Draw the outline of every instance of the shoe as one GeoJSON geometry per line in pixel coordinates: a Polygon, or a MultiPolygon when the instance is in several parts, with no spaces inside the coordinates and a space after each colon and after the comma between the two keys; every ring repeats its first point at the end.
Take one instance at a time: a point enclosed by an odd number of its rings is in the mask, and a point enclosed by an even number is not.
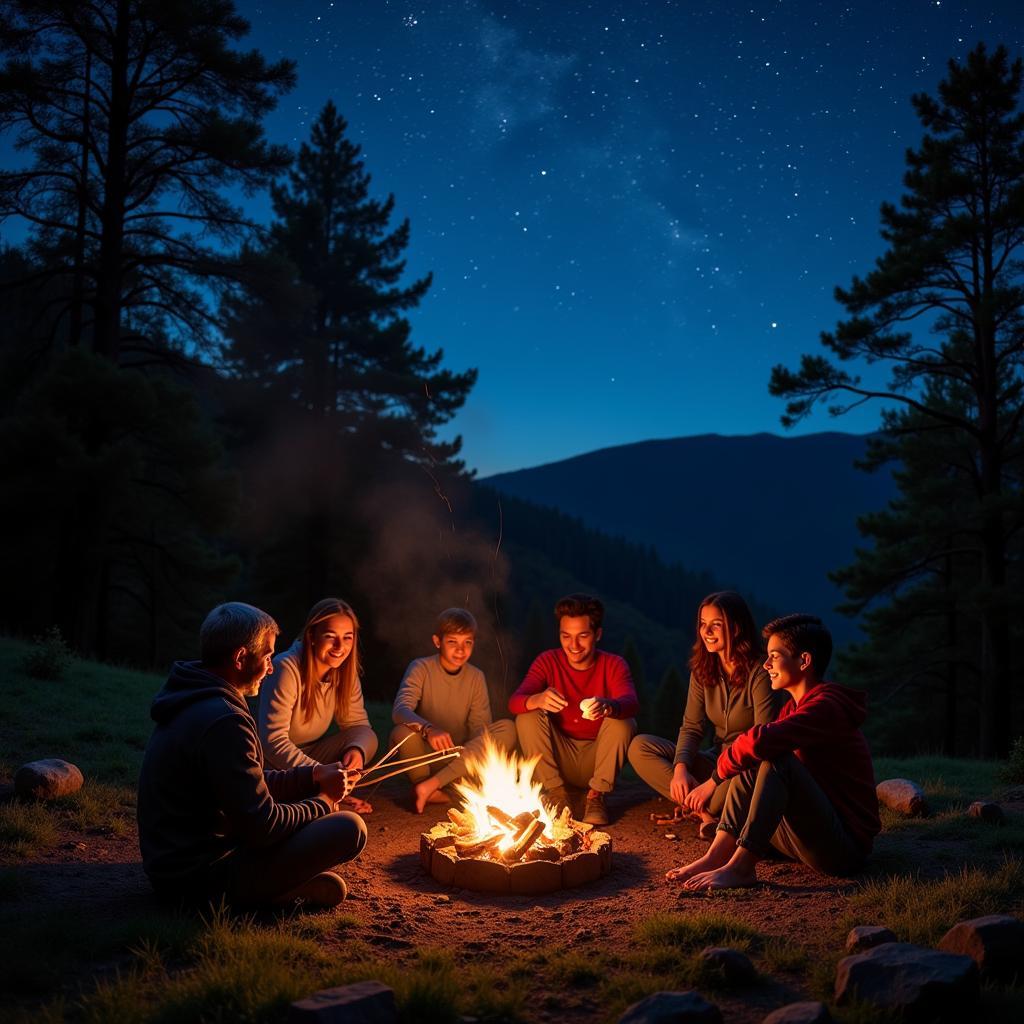
{"type": "Polygon", "coordinates": [[[593,825],[609,825],[609,818],[605,804],[605,794],[591,789],[587,794],[584,813],[582,821],[593,825]]]}
{"type": "Polygon", "coordinates": [[[560,814],[563,808],[568,807],[572,816],[573,808],[571,798],[565,786],[560,785],[544,790],[541,795],[543,800],[552,808],[555,815],[560,814]]]}
{"type": "Polygon", "coordinates": [[[341,876],[332,871],[324,871],[315,875],[280,898],[278,905],[289,906],[294,903],[300,903],[307,907],[328,908],[334,907],[344,901],[347,895],[347,885],[341,876]]]}

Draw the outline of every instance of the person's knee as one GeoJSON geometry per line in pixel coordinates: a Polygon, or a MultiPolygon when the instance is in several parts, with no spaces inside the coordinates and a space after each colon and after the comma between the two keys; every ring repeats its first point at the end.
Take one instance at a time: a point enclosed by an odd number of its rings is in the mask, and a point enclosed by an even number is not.
{"type": "Polygon", "coordinates": [[[546,712],[539,710],[532,710],[516,715],[515,722],[516,732],[521,741],[524,736],[532,737],[541,732],[546,722],[542,716],[546,716],[546,712]]]}
{"type": "Polygon", "coordinates": [[[651,740],[652,736],[645,734],[641,734],[633,737],[629,744],[627,755],[631,764],[635,767],[637,763],[645,761],[653,752],[651,740]]]}
{"type": "Polygon", "coordinates": [[[379,744],[376,734],[372,733],[365,741],[366,745],[364,753],[364,763],[369,764],[373,759],[377,751],[379,744]]]}
{"type": "Polygon", "coordinates": [[[337,811],[327,817],[332,822],[332,843],[339,860],[351,859],[358,855],[365,847],[367,840],[367,827],[362,817],[351,811],[337,811]]]}
{"type": "Polygon", "coordinates": [[[629,747],[636,733],[636,719],[622,719],[604,718],[601,723],[599,734],[607,737],[614,742],[624,747],[629,747]]]}
{"type": "Polygon", "coordinates": [[[491,723],[488,730],[492,738],[497,745],[505,750],[510,752],[515,748],[517,740],[517,729],[515,723],[508,719],[500,719],[491,723]]]}

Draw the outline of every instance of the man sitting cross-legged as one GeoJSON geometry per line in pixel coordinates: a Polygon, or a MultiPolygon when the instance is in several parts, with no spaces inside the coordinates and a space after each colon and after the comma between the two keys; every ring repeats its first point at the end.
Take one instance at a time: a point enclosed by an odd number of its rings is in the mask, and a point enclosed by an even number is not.
{"type": "Polygon", "coordinates": [[[720,754],[713,778],[733,779],[712,846],[702,858],[668,872],[666,877],[694,890],[748,886],[757,883],[756,864],[773,848],[824,873],[843,876],[857,871],[864,864],[880,825],[871,756],[860,727],[866,716],[864,693],[821,679],[832,655],[832,637],[819,618],[796,613],[771,621],[762,631],[767,641],[766,669],[774,689],[787,691],[792,700],[782,708],[776,721],[751,727],[720,754]]]}

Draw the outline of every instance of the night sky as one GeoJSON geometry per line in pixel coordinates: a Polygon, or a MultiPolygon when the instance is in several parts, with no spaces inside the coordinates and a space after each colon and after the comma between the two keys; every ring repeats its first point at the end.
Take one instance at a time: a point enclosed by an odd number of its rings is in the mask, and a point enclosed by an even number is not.
{"type": "MultiPolygon", "coordinates": [[[[990,3],[919,0],[876,2],[597,2],[314,0],[242,2],[237,6],[253,27],[243,45],[298,60],[299,83],[266,122],[269,136],[297,147],[328,97],[334,100],[363,149],[375,195],[395,193],[397,214],[411,218],[410,276],[434,271],[434,287],[413,318],[415,344],[444,349],[450,368],[479,367],[480,379],[453,428],[464,436],[467,463],[485,475],[635,440],[703,433],[778,432],[782,403],[766,394],[770,366],[818,349],[818,335],[843,313],[831,294],[879,255],[878,206],[900,195],[904,151],[922,138],[908,98],[915,91],[934,91],[950,57],[962,57],[980,40],[1021,53],[1024,28],[1020,0],[990,3]]],[[[878,408],[870,407],[835,421],[822,410],[800,429],[866,431],[878,424],[878,408]]]]}

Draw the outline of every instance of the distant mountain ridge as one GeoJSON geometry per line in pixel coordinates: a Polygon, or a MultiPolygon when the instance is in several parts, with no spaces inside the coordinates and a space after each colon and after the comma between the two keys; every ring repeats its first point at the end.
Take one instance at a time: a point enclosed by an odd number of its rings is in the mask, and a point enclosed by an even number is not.
{"type": "Polygon", "coordinates": [[[766,433],[743,436],[704,435],[642,442],[601,449],[557,462],[489,477],[480,481],[497,491],[571,514],[608,533],[654,547],[663,559],[702,571],[773,608],[818,612],[831,624],[838,639],[849,638],[855,626],[832,610],[843,595],[827,578],[827,572],[849,563],[860,538],[856,528],[856,516],[882,508],[897,490],[889,472],[865,473],[853,465],[865,452],[867,437],[837,432],[824,432],[785,438],[766,433]]]}

